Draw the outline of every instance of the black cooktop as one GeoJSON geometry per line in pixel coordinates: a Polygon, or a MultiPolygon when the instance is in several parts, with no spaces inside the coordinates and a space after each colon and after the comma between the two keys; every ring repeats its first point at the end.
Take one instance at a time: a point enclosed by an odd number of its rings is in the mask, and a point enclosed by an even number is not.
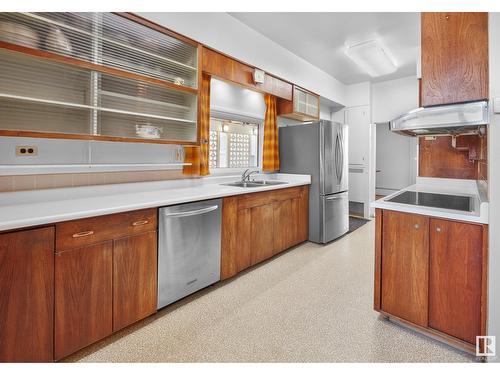
{"type": "Polygon", "coordinates": [[[411,191],[405,191],[400,194],[386,201],[390,202],[414,205],[448,209],[472,212],[471,198],[466,196],[459,196],[411,191]]]}

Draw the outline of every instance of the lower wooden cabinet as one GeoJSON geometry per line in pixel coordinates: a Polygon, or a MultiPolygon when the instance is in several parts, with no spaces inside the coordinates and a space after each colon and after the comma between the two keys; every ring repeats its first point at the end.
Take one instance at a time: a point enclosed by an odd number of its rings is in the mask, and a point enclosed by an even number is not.
{"type": "Polygon", "coordinates": [[[423,216],[397,212],[384,211],[382,241],[381,306],[382,310],[416,324],[427,327],[428,319],[428,286],[429,264],[429,219],[423,216]]]}
{"type": "Polygon", "coordinates": [[[263,261],[282,251],[307,240],[308,236],[308,187],[304,186],[256,193],[224,198],[222,221],[222,245],[221,268],[221,279],[224,280],[253,265],[263,261]]]}
{"type": "Polygon", "coordinates": [[[113,291],[113,241],[109,241],[101,243],[57,253],[55,259],[55,359],[58,360],[82,348],[111,334],[113,330],[113,307],[112,303],[113,291]]]}
{"type": "Polygon", "coordinates": [[[133,236],[122,238],[114,241],[113,258],[113,331],[119,330],[156,312],[157,304],[157,232],[153,231],[133,236]]]}
{"type": "Polygon", "coordinates": [[[477,335],[481,334],[481,308],[487,308],[481,304],[482,293],[483,259],[482,243],[483,239],[483,226],[445,220],[431,219],[430,224],[430,272],[429,295],[429,326],[435,329],[475,345],[477,335]]]}
{"type": "Polygon", "coordinates": [[[273,203],[250,208],[250,250],[251,258],[250,265],[254,265],[263,261],[271,257],[275,254],[274,247],[274,230],[273,226],[274,220],[273,203]]]}
{"type": "Polygon", "coordinates": [[[43,228],[0,234],[0,362],[49,362],[53,360],[53,351],[54,263],[54,227],[43,228]]]}
{"type": "Polygon", "coordinates": [[[55,256],[55,359],[59,360],[155,312],[157,303],[157,243],[156,226],[156,209],[151,209],[56,224],[56,229],[62,227],[56,234],[56,243],[61,244],[55,256]],[[85,246],[70,248],[77,241],[81,241],[85,246]]]}
{"type": "Polygon", "coordinates": [[[443,341],[471,352],[475,350],[476,336],[486,335],[487,225],[468,223],[436,218],[413,214],[377,209],[376,216],[376,235],[374,309],[382,313],[401,320],[443,341]]]}

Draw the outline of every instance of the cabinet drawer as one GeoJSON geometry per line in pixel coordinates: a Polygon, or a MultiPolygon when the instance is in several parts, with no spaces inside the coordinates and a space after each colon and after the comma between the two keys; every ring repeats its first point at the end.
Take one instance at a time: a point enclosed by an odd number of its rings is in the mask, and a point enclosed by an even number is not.
{"type": "Polygon", "coordinates": [[[80,247],[91,244],[157,229],[157,208],[148,209],[82,219],[65,222],[56,224],[56,252],[72,248],[80,247]]]}
{"type": "Polygon", "coordinates": [[[238,209],[245,209],[259,206],[271,203],[277,201],[281,201],[295,198],[300,197],[303,192],[304,187],[300,186],[298,187],[294,187],[263,192],[251,193],[239,196],[238,199],[238,209]]]}

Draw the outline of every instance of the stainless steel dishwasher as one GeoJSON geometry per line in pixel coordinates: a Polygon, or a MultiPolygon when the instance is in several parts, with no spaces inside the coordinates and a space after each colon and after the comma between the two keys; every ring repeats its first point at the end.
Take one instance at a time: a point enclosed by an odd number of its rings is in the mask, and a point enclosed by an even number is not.
{"type": "Polygon", "coordinates": [[[160,208],[158,266],[158,308],[161,308],[216,282],[220,280],[221,234],[221,217],[222,199],[216,199],[160,208]]]}

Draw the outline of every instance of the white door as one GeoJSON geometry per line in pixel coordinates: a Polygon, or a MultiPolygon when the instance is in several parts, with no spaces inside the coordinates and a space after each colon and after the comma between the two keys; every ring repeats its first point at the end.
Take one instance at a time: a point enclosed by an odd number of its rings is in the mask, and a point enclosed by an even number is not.
{"type": "Polygon", "coordinates": [[[349,128],[349,165],[367,165],[369,159],[370,143],[370,106],[360,106],[351,108],[345,110],[345,122],[349,128]]]}

